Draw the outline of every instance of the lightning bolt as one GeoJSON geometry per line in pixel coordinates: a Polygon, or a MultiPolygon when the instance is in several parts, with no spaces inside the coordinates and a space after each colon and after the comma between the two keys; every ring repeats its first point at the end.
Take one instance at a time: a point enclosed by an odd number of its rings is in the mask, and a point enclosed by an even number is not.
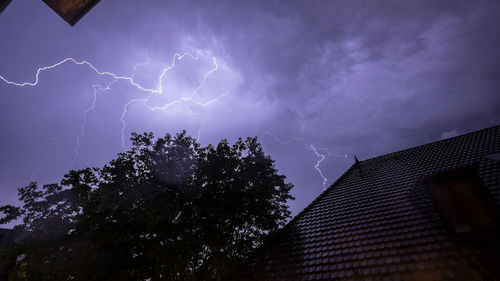
{"type": "Polygon", "coordinates": [[[329,152],[326,148],[318,148],[312,145],[307,143],[302,137],[298,137],[294,136],[284,141],[280,139],[275,135],[268,131],[263,134],[269,136],[275,141],[283,145],[289,145],[292,141],[296,141],[300,142],[304,145],[306,149],[312,151],[318,159],[313,167],[318,173],[322,179],[322,184],[324,191],[327,187],[328,180],[322,171],[320,167],[321,163],[326,159],[326,156],[330,156],[335,157],[347,159],[347,154],[343,155],[340,155],[329,152]],[[319,152],[321,151],[326,152],[326,155],[319,152]]]}
{"type": "Polygon", "coordinates": [[[113,81],[107,84],[107,86],[103,86],[98,84],[94,84],[93,87],[93,98],[91,103],[90,106],[81,112],[82,116],[82,121],[80,125],[80,133],[77,137],[76,140],[76,144],[73,150],[74,150],[74,156],[72,160],[68,166],[68,169],[72,167],[74,163],[78,158],[80,154],[79,150],[81,146],[81,140],[84,136],[85,134],[85,130],[87,119],[87,114],[95,109],[95,107],[97,99],[97,91],[104,91],[102,92],[112,89],[110,88],[113,83],[117,81],[118,80],[113,80],[113,81]]]}
{"type": "MultiPolygon", "coordinates": [[[[150,64],[151,61],[135,64],[131,75],[127,76],[119,75],[115,73],[107,71],[101,71],[91,63],[85,60],[79,60],[69,57],[51,65],[38,68],[33,82],[20,82],[10,81],[0,74],[0,79],[7,84],[20,87],[28,86],[33,87],[37,86],[40,80],[40,75],[42,72],[56,68],[66,63],[71,63],[88,67],[99,76],[107,76],[111,78],[111,82],[104,85],[96,84],[92,85],[92,100],[89,106],[81,112],[81,120],[79,133],[75,140],[74,157],[69,166],[71,167],[80,155],[81,140],[85,135],[85,130],[87,123],[88,114],[95,109],[99,92],[105,92],[110,90],[113,84],[119,81],[124,81],[145,94],[143,97],[129,100],[123,105],[120,117],[121,127],[120,134],[122,148],[126,150],[125,138],[126,122],[126,117],[129,111],[129,106],[135,103],[140,103],[144,105],[146,109],[152,111],[165,110],[175,105],[183,105],[187,102],[205,107],[215,103],[230,93],[229,90],[205,102],[202,102],[196,99],[198,93],[206,84],[209,77],[219,69],[216,58],[212,56],[212,61],[213,65],[211,69],[205,72],[199,84],[188,96],[184,96],[159,106],[153,106],[149,104],[154,95],[165,95],[163,82],[169,72],[173,70],[178,62],[186,58],[196,60],[200,60],[200,51],[195,55],[188,52],[174,54],[171,63],[162,69],[157,79],[156,86],[152,88],[142,85],[135,80],[136,71],[139,66],[150,64]]],[[[269,132],[265,132],[264,135],[269,135],[277,142],[284,145],[288,144],[293,141],[298,141],[302,143],[306,149],[312,151],[317,159],[313,167],[321,177],[323,188],[326,189],[328,180],[321,170],[321,163],[325,160],[327,156],[343,158],[347,159],[347,154],[342,156],[330,152],[324,148],[320,148],[308,143],[301,137],[292,137],[285,141],[280,140],[277,136],[269,132]]],[[[203,120],[200,127],[197,132],[197,141],[201,136],[201,132],[207,119],[203,115],[203,120]]],[[[305,123],[300,130],[304,131],[305,123]]],[[[29,178],[34,178],[34,174],[29,178]]]]}
{"type": "MultiPolygon", "coordinates": [[[[195,97],[197,93],[201,90],[206,83],[207,79],[210,75],[218,70],[218,65],[214,56],[212,59],[214,66],[207,72],[203,76],[203,78],[199,85],[197,86],[189,96],[185,97],[181,97],[178,99],[165,104],[161,106],[150,106],[148,103],[155,93],[160,95],[164,94],[163,89],[163,85],[162,81],[167,72],[174,68],[177,60],[181,60],[185,56],[189,54],[192,59],[199,59],[199,56],[196,57],[185,52],[182,56],[174,57],[172,64],[164,69],[159,77],[157,89],[149,92],[145,98],[135,99],[131,100],[124,105],[120,120],[122,124],[121,133],[122,146],[126,151],[125,140],[125,132],[126,124],[125,117],[128,112],[128,108],[131,104],[139,102],[144,104],[150,111],[165,110],[170,107],[177,104],[185,102],[190,102],[204,107],[216,102],[223,97],[230,93],[228,91],[215,97],[215,98],[204,103],[196,100],[195,97]]],[[[138,67],[136,65],[134,68],[138,67]]]]}
{"type": "MultiPolygon", "coordinates": [[[[81,116],[80,132],[76,139],[76,143],[74,149],[74,157],[70,164],[70,168],[79,156],[79,152],[81,145],[81,139],[84,137],[88,113],[94,110],[96,105],[98,91],[104,92],[110,90],[112,85],[118,81],[123,81],[127,82],[133,87],[143,92],[146,96],[139,98],[130,100],[123,105],[120,117],[121,127],[121,143],[124,150],[126,150],[125,139],[126,119],[129,105],[136,103],[142,103],[148,110],[152,111],[165,110],[172,106],[188,102],[205,107],[214,103],[229,94],[229,90],[206,102],[202,102],[196,99],[197,94],[205,85],[209,76],[218,70],[218,65],[215,57],[212,57],[213,67],[204,74],[202,80],[194,90],[186,97],[181,97],[176,100],[166,103],[161,106],[152,106],[148,104],[154,95],[165,95],[163,82],[168,73],[173,70],[178,62],[185,58],[189,58],[193,60],[199,60],[201,51],[194,55],[188,52],[174,54],[171,63],[162,69],[160,75],[158,76],[156,86],[152,88],[142,85],[134,79],[138,66],[149,64],[149,61],[141,63],[135,64],[131,75],[127,76],[119,75],[115,73],[107,71],[101,71],[91,63],[85,60],[78,60],[71,57],[66,58],[54,64],[38,68],[33,82],[20,82],[10,81],[0,74],[0,80],[9,85],[21,87],[36,87],[40,81],[40,75],[42,72],[56,68],[66,63],[71,63],[88,67],[99,76],[109,76],[112,80],[107,85],[93,84],[92,100],[91,104],[81,112],[81,116]]],[[[205,122],[204,120],[197,134],[198,140],[200,137],[200,133],[205,122]]]]}

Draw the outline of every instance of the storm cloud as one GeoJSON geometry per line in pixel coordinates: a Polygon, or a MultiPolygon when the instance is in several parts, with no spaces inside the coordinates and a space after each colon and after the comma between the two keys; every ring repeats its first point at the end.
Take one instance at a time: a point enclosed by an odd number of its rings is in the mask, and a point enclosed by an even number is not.
{"type": "Polygon", "coordinates": [[[329,185],[352,164],[354,156],[364,159],[498,124],[500,120],[500,34],[494,30],[500,25],[500,3],[496,1],[127,1],[110,0],[101,2],[74,27],[69,26],[40,1],[13,1],[0,16],[0,75],[13,82],[33,81],[37,68],[56,63],[68,57],[90,62],[100,70],[130,76],[143,85],[155,88],[160,71],[175,62],[175,67],[163,78],[164,94],[154,96],[146,102],[136,102],[123,109],[133,99],[144,99],[144,92],[125,81],[115,81],[108,76],[98,75],[87,66],[67,63],[41,73],[37,87],[19,87],[0,82],[0,156],[0,204],[15,202],[16,188],[33,181],[49,182],[58,180],[69,169],[103,165],[122,150],[121,129],[127,137],[132,132],[152,131],[159,136],[185,129],[203,143],[214,143],[224,137],[234,141],[237,137],[257,136],[280,170],[295,186],[293,193],[298,199],[291,204],[294,215],[323,191],[323,174],[329,185]],[[191,95],[195,91],[197,102],[183,101],[162,110],[150,110],[191,95]],[[197,59],[188,57],[174,61],[174,54],[197,53],[197,59]],[[216,66],[217,70],[207,76],[202,88],[197,89],[207,72],[216,66]]]}

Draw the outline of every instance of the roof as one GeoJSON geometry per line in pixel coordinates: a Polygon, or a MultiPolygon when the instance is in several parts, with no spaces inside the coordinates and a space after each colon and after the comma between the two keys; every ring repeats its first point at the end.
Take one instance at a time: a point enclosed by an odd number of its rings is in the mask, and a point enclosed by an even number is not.
{"type": "Polygon", "coordinates": [[[500,206],[500,163],[497,156],[500,151],[500,125],[490,128],[365,160],[353,165],[336,181],[306,208],[266,242],[232,280],[449,280],[494,280],[500,276],[500,250],[496,248],[480,248],[459,241],[449,232],[421,183],[421,177],[477,164],[479,176],[496,203],[500,206]]]}

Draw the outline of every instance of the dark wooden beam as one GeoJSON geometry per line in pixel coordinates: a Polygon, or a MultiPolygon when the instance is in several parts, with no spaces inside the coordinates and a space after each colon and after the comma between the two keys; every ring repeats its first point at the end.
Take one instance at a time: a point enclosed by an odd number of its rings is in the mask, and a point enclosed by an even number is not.
{"type": "Polygon", "coordinates": [[[43,0],[44,2],[68,23],[73,26],[95,6],[100,0],[43,0]]]}
{"type": "Polygon", "coordinates": [[[0,0],[0,13],[4,10],[11,1],[12,0],[0,0]]]}

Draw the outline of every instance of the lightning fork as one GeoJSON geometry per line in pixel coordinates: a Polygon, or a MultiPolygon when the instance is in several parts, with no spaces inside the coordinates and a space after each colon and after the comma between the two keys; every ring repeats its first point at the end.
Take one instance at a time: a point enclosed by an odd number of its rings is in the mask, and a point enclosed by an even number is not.
{"type": "Polygon", "coordinates": [[[324,175],[320,167],[321,162],[323,162],[326,158],[325,154],[320,153],[320,151],[325,151],[328,156],[343,158],[347,159],[347,153],[343,156],[331,153],[325,148],[317,148],[311,144],[309,144],[301,137],[292,137],[284,141],[283,141],[273,134],[267,131],[263,134],[269,136],[279,143],[283,145],[287,145],[294,141],[298,141],[304,144],[305,148],[312,151],[318,159],[316,163],[313,167],[318,173],[322,179],[323,190],[327,189],[327,185],[328,179],[324,175]]]}
{"type": "Polygon", "coordinates": [[[202,106],[207,106],[218,101],[229,93],[228,91],[206,102],[202,102],[195,99],[198,92],[204,87],[209,76],[218,70],[218,65],[215,57],[212,58],[214,66],[204,74],[202,80],[189,96],[183,97],[159,107],[153,107],[147,104],[151,99],[154,94],[164,95],[163,84],[163,80],[169,71],[170,71],[176,66],[176,62],[188,57],[194,60],[199,60],[200,56],[200,51],[195,55],[189,52],[179,53],[175,53],[170,64],[163,68],[158,78],[156,87],[150,88],[142,85],[134,79],[138,66],[150,63],[149,61],[134,65],[133,73],[129,76],[123,76],[112,72],[100,70],[91,63],[85,60],[80,60],[70,57],[64,59],[54,64],[38,68],[33,82],[19,82],[11,81],[0,74],[0,79],[7,84],[20,87],[30,86],[33,87],[37,86],[40,80],[40,74],[45,71],[56,68],[68,62],[78,65],[85,65],[98,75],[111,77],[113,80],[105,86],[96,84],[93,85],[93,98],[90,106],[81,112],[82,116],[82,121],[80,127],[80,132],[76,140],[76,144],[74,150],[75,156],[71,162],[71,166],[79,155],[79,150],[81,146],[81,140],[85,134],[85,130],[87,119],[87,114],[95,108],[97,97],[97,91],[105,91],[110,90],[111,85],[116,82],[121,80],[125,81],[142,92],[146,93],[146,97],[130,100],[124,104],[122,112],[120,116],[121,125],[121,141],[123,149],[126,150],[124,138],[124,133],[126,126],[125,119],[130,105],[137,102],[142,102],[150,111],[164,110],[171,106],[184,102],[190,102],[202,106]]]}

